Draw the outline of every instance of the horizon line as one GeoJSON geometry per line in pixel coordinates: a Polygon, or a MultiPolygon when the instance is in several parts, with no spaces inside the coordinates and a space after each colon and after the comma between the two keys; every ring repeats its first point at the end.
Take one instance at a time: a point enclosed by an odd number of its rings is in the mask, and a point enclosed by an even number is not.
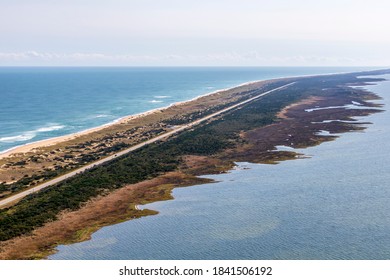
{"type": "Polygon", "coordinates": [[[343,67],[356,68],[362,67],[369,68],[377,68],[390,69],[390,65],[388,66],[379,66],[355,65],[351,66],[347,65],[304,65],[300,66],[294,65],[131,65],[133,66],[127,65],[4,65],[0,65],[0,68],[93,68],[154,68],[223,68],[258,68],[262,67],[273,68],[281,67],[290,68],[296,67],[313,68],[321,67],[322,68],[339,68],[343,67]]]}

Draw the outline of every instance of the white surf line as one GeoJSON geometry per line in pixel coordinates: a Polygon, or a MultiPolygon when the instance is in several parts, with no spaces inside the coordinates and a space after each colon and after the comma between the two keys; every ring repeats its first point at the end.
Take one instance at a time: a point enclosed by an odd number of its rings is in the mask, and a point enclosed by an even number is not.
{"type": "Polygon", "coordinates": [[[63,181],[94,167],[101,165],[114,159],[121,156],[163,139],[173,135],[177,133],[190,128],[221,114],[231,110],[255,100],[271,93],[285,88],[290,86],[296,82],[292,82],[283,86],[273,89],[226,108],[211,114],[193,122],[181,126],[171,131],[165,133],[141,143],[131,147],[107,157],[94,162],[53,179],[32,188],[14,195],[5,199],[0,200],[0,207],[10,204],[14,202],[23,198],[28,195],[39,191],[53,185],[63,181]]]}

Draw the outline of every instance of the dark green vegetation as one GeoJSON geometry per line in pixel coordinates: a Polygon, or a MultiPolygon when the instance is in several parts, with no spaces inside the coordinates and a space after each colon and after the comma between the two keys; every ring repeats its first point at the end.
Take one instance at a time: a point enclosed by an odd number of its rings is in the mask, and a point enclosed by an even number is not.
{"type": "MultiPolygon", "coordinates": [[[[189,131],[183,133],[166,141],[149,145],[141,149],[101,166],[95,168],[59,184],[27,197],[11,208],[0,210],[0,241],[7,240],[27,233],[49,221],[55,220],[58,214],[64,210],[74,210],[78,209],[91,198],[106,194],[127,184],[135,183],[152,178],[164,173],[175,170],[179,167],[183,155],[215,155],[224,150],[235,146],[240,143],[239,133],[270,124],[277,121],[276,114],[285,106],[306,97],[314,95],[321,96],[326,96],[326,91],[322,91],[323,88],[330,88],[349,83],[357,82],[357,78],[353,75],[343,75],[298,79],[296,84],[286,89],[275,92],[222,116],[210,123],[201,125],[189,131]]],[[[251,92],[252,96],[262,92],[251,92]]]]}

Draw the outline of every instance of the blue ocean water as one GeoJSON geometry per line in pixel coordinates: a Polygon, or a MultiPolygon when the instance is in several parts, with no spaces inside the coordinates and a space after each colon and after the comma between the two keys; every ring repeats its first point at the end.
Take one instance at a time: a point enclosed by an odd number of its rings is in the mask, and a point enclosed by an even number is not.
{"type": "Polygon", "coordinates": [[[286,76],[356,71],[365,70],[370,68],[332,67],[317,68],[313,67],[304,68],[292,67],[224,68],[203,68],[191,67],[183,68],[177,67],[171,68],[57,68],[0,67],[0,152],[24,144],[80,131],[112,122],[123,116],[135,114],[166,106],[175,102],[187,100],[206,93],[238,85],[245,82],[286,76]]]}
{"type": "Polygon", "coordinates": [[[49,259],[390,259],[390,168],[390,129],[389,125],[390,81],[366,87],[382,96],[385,111],[361,119],[372,122],[364,132],[343,133],[337,140],[299,151],[312,157],[304,159],[282,162],[276,165],[239,163],[238,168],[226,174],[207,176],[216,179],[218,183],[176,189],[172,192],[175,200],[153,203],[142,207],[160,211],[159,215],[151,216],[106,227],[93,234],[90,241],[58,247],[59,252],[49,259]]]}

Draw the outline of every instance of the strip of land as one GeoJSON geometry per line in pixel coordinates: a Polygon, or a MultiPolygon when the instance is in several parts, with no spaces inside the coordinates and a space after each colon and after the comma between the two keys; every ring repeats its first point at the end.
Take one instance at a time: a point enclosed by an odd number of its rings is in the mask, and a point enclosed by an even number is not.
{"type": "MultiPolygon", "coordinates": [[[[136,145],[159,136],[171,131],[196,121],[200,122],[170,136],[168,142],[162,139],[148,144],[124,155],[115,157],[111,160],[34,194],[27,196],[12,207],[0,210],[0,259],[30,259],[43,258],[54,251],[56,245],[89,239],[91,233],[103,226],[158,213],[149,209],[139,210],[134,206],[172,198],[170,190],[211,181],[196,176],[229,171],[234,166],[234,162],[241,161],[264,163],[276,163],[282,160],[302,158],[293,151],[277,150],[277,146],[296,148],[308,147],[337,139],[333,134],[365,129],[368,124],[354,118],[380,112],[380,105],[371,101],[380,98],[374,94],[349,85],[360,85],[381,80],[373,78],[358,78],[358,76],[389,73],[389,71],[372,72],[273,80],[205,97],[192,103],[186,103],[158,114],[145,116],[143,131],[152,131],[160,126],[164,131],[150,133],[149,138],[139,142],[136,145]],[[288,84],[289,86],[260,97],[259,95],[288,84]],[[320,131],[328,131],[332,135],[322,135],[320,131]],[[352,104],[361,104],[353,108],[348,108],[352,104]],[[206,116],[213,116],[206,120],[199,121],[206,116]],[[329,108],[320,110],[310,110],[314,108],[329,108]],[[231,106],[235,107],[220,113],[231,106]]],[[[105,133],[96,138],[89,136],[83,149],[96,146],[95,140],[106,144],[123,138],[117,126],[114,131],[104,129],[105,133]]],[[[47,147],[25,156],[35,156],[56,151],[56,155],[76,153],[77,147],[85,142],[72,145],[68,143],[57,151],[58,146],[47,147]]],[[[121,131],[131,130],[132,135],[141,135],[127,124],[126,130],[123,125],[121,131]]],[[[15,182],[6,185],[5,189],[19,186],[15,182]]],[[[11,170],[24,170],[25,165],[20,165],[11,170]]],[[[33,164],[26,160],[26,165],[33,164]]],[[[48,159],[42,156],[41,160],[48,159]]]]}
{"type": "Polygon", "coordinates": [[[231,89],[219,91],[209,95],[199,97],[190,101],[177,103],[172,106],[155,110],[134,116],[125,117],[119,122],[87,131],[58,138],[51,139],[30,144],[12,150],[0,157],[0,199],[9,197],[25,190],[33,188],[40,184],[112,155],[128,148],[144,142],[165,133],[169,133],[177,127],[190,123],[242,101],[292,81],[292,79],[274,80],[249,83],[231,89]]]}

